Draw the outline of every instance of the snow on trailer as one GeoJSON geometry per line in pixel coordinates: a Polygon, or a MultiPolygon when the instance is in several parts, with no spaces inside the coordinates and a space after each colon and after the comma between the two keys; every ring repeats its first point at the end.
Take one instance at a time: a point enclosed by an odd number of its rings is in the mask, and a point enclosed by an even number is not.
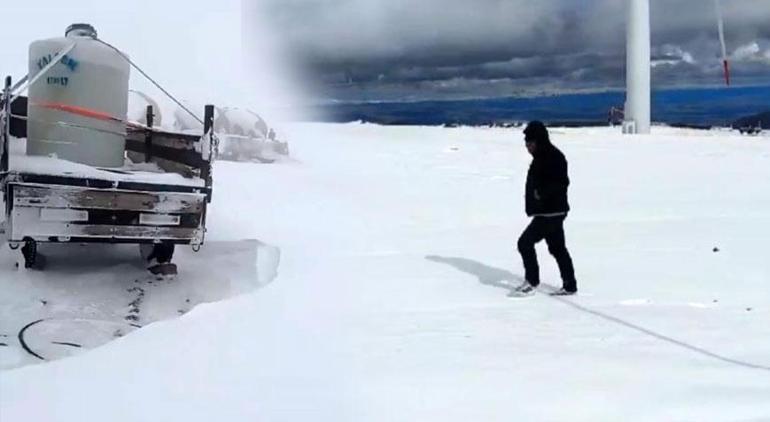
{"type": "Polygon", "coordinates": [[[36,249],[39,242],[116,243],[133,243],[145,245],[142,249],[143,256],[160,271],[175,272],[175,267],[170,263],[176,244],[191,245],[197,251],[204,242],[206,211],[212,192],[211,169],[216,141],[213,133],[214,107],[206,105],[201,134],[179,133],[153,128],[153,108],[148,106],[145,124],[127,122],[125,118],[127,87],[119,87],[119,105],[107,104],[115,99],[81,94],[75,90],[98,91],[105,80],[94,73],[105,66],[89,66],[89,49],[100,48],[98,59],[105,63],[109,49],[114,50],[111,60],[131,61],[124,54],[98,39],[92,26],[74,25],[67,30],[67,38],[53,40],[53,52],[42,55],[48,59],[30,64],[30,74],[13,87],[10,76],[6,78],[2,99],[0,154],[0,185],[5,209],[2,230],[12,250],[21,248],[24,266],[28,268],[43,266],[36,249]],[[105,162],[115,162],[117,158],[123,165],[119,167],[98,165],[105,162]],[[101,111],[111,107],[118,110],[119,116],[101,111]],[[28,86],[29,98],[16,95],[28,86]],[[62,42],[73,42],[62,50],[58,50],[62,42]],[[76,32],[85,26],[85,34],[76,32]]]}

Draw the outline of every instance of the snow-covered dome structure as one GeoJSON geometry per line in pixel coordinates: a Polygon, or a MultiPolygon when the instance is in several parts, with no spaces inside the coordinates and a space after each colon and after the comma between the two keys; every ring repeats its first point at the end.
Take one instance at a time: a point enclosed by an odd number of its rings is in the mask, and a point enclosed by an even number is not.
{"type": "MultiPolygon", "coordinates": [[[[259,114],[247,109],[233,107],[215,108],[214,128],[219,141],[218,158],[231,161],[248,161],[266,163],[274,162],[289,154],[287,142],[277,139],[275,132],[259,114]]],[[[202,129],[202,125],[193,117],[179,106],[174,110],[174,129],[180,131],[198,131],[202,129]]],[[[183,102],[184,106],[192,110],[198,109],[193,105],[183,102]]]]}
{"type": "MultiPolygon", "coordinates": [[[[189,113],[181,107],[177,106],[174,111],[174,123],[173,125],[174,129],[182,131],[203,131],[203,124],[189,113]]],[[[189,110],[195,111],[198,110],[203,110],[203,107],[186,101],[182,101],[182,104],[189,110]]],[[[219,110],[218,107],[215,111],[215,116],[219,114],[219,110]]]]}
{"type": "Polygon", "coordinates": [[[128,98],[128,110],[127,117],[129,121],[136,122],[145,125],[147,124],[146,113],[148,106],[152,106],[154,115],[153,122],[153,126],[162,126],[163,122],[163,115],[162,110],[157,101],[148,95],[140,91],[130,90],[128,98]]]}
{"type": "Polygon", "coordinates": [[[215,123],[218,132],[230,135],[236,135],[254,138],[267,138],[269,129],[267,123],[258,114],[246,109],[236,108],[223,108],[218,111],[215,123]]]}

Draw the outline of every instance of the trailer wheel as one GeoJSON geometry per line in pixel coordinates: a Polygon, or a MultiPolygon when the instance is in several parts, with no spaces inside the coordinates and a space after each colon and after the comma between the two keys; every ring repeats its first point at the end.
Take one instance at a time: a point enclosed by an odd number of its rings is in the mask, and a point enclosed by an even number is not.
{"type": "Polygon", "coordinates": [[[159,263],[170,263],[173,257],[175,249],[175,245],[170,242],[162,242],[164,243],[155,244],[154,247],[153,254],[159,263]]]}
{"type": "Polygon", "coordinates": [[[140,252],[143,259],[148,263],[154,260],[160,264],[168,263],[172,260],[175,249],[175,245],[170,242],[160,242],[162,243],[150,244],[140,244],[140,252]]]}
{"type": "Polygon", "coordinates": [[[24,259],[24,267],[29,269],[34,267],[38,259],[37,242],[30,238],[25,238],[24,242],[24,246],[20,249],[24,259]]]}

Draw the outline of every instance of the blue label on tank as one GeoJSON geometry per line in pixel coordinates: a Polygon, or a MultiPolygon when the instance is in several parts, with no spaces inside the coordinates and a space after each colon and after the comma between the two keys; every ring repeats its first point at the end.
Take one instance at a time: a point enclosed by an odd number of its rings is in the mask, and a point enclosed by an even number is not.
{"type": "Polygon", "coordinates": [[[45,66],[49,64],[52,58],[53,57],[49,54],[38,59],[37,62],[38,70],[42,70],[45,66]]]}
{"type": "MultiPolygon", "coordinates": [[[[61,57],[60,62],[68,68],[71,72],[75,72],[79,66],[79,62],[72,57],[66,54],[61,57]]],[[[55,59],[56,55],[49,54],[39,58],[36,62],[39,71],[48,65],[51,61],[55,59]]]]}
{"type": "Polygon", "coordinates": [[[71,57],[65,54],[62,58],[61,63],[68,67],[70,71],[75,72],[78,66],[79,66],[79,62],[74,59],[71,57]]]}

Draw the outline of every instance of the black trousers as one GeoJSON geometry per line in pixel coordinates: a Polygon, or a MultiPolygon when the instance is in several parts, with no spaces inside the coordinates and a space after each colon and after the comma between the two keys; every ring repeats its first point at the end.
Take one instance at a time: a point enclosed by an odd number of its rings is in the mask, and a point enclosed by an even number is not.
{"type": "Polygon", "coordinates": [[[570,291],[577,291],[577,287],[572,260],[566,246],[563,224],[566,216],[547,217],[535,216],[518,240],[518,249],[522,257],[525,270],[525,279],[535,287],[540,283],[538,262],[535,248],[535,244],[545,239],[547,243],[549,251],[557,261],[560,271],[564,289],[570,291]]]}

